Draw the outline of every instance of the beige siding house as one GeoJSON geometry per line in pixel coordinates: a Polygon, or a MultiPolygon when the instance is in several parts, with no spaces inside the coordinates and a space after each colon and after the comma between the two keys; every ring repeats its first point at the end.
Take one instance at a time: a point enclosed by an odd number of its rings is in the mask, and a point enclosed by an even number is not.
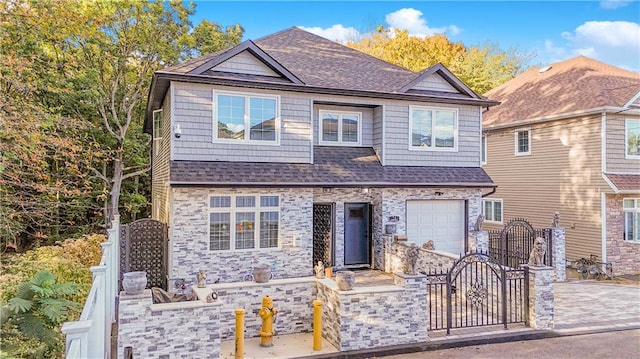
{"type": "Polygon", "coordinates": [[[551,213],[558,211],[561,215],[561,223],[566,229],[566,257],[574,260],[596,254],[601,261],[613,263],[614,274],[640,273],[640,74],[630,72],[581,56],[548,67],[531,69],[485,95],[502,103],[483,114],[483,133],[485,145],[484,167],[498,186],[497,191],[483,200],[486,223],[489,228],[497,229],[513,217],[525,217],[536,227],[549,226],[552,220],[551,213]]]}

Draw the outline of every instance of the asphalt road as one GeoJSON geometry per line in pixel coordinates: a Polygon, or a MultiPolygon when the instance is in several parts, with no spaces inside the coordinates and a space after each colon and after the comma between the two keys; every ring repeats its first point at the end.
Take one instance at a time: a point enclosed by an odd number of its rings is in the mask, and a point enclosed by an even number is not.
{"type": "Polygon", "coordinates": [[[448,349],[382,357],[386,359],[428,359],[432,358],[497,359],[601,359],[640,359],[640,330],[628,330],[594,334],[570,336],[566,336],[555,338],[494,344],[479,345],[448,349]]]}

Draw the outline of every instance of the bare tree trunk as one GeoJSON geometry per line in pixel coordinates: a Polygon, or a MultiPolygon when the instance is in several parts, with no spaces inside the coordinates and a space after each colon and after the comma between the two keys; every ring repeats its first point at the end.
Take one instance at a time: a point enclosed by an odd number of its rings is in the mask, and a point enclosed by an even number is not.
{"type": "Polygon", "coordinates": [[[123,171],[124,167],[123,160],[123,151],[118,151],[115,158],[114,162],[114,166],[112,179],[112,184],[110,194],[110,215],[107,221],[110,222],[112,221],[115,215],[119,215],[119,203],[120,191],[123,178],[123,171]]]}

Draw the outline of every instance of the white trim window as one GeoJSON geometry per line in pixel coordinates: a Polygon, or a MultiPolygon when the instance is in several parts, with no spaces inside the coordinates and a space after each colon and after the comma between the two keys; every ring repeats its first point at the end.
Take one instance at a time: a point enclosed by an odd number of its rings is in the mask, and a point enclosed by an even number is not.
{"type": "Polygon", "coordinates": [[[272,248],[278,247],[279,241],[280,215],[279,195],[217,195],[210,197],[209,230],[210,250],[217,251],[272,248]]]}
{"type": "Polygon", "coordinates": [[[490,223],[503,224],[503,199],[483,199],[483,214],[486,222],[490,223]]]}
{"type": "Polygon", "coordinates": [[[214,92],[214,124],[213,139],[220,141],[241,141],[249,143],[277,144],[279,140],[280,122],[279,96],[260,95],[229,92],[214,92]]]}
{"type": "Polygon", "coordinates": [[[640,119],[625,119],[625,158],[630,159],[640,159],[640,119]]]}
{"type": "Polygon", "coordinates": [[[627,241],[640,242],[640,198],[624,198],[623,201],[624,230],[624,240],[627,241]]]}
{"type": "Polygon", "coordinates": [[[485,134],[484,133],[481,137],[481,165],[486,165],[487,163],[487,135],[485,134]]]}
{"type": "Polygon", "coordinates": [[[152,123],[153,127],[152,131],[153,135],[153,154],[154,156],[158,155],[160,147],[160,143],[162,138],[162,127],[163,109],[153,111],[152,123]]]}
{"type": "Polygon", "coordinates": [[[515,156],[531,155],[531,128],[525,129],[519,129],[514,132],[515,142],[515,156]]]}
{"type": "Polygon", "coordinates": [[[362,114],[359,112],[347,112],[325,111],[319,111],[319,144],[326,145],[356,146],[361,145],[362,114]]]}
{"type": "Polygon", "coordinates": [[[410,137],[409,150],[416,150],[458,151],[458,110],[447,108],[430,108],[414,106],[409,106],[410,118],[409,135],[410,137]]]}

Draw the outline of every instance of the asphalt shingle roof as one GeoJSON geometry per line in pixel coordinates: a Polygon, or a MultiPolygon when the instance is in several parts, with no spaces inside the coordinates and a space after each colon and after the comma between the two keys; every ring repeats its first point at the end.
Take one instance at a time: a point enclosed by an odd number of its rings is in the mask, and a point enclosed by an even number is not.
{"type": "Polygon", "coordinates": [[[612,183],[616,186],[618,190],[623,191],[640,191],[640,175],[626,174],[611,174],[607,173],[606,175],[612,183]]]}
{"type": "Polygon", "coordinates": [[[621,69],[583,56],[579,56],[568,60],[551,65],[547,71],[541,72],[539,68],[533,68],[500,86],[486,93],[485,96],[502,103],[493,107],[483,115],[483,125],[487,127],[510,124],[516,124],[520,122],[545,116],[567,113],[607,106],[622,107],[640,91],[640,74],[621,69]]]}
{"type": "Polygon", "coordinates": [[[290,163],[183,161],[172,161],[170,165],[170,180],[172,184],[207,184],[243,186],[254,185],[258,186],[271,185],[321,186],[418,186],[452,186],[495,187],[494,183],[481,167],[434,167],[400,166],[382,166],[371,147],[347,147],[315,146],[314,151],[314,164],[290,163]]]}

